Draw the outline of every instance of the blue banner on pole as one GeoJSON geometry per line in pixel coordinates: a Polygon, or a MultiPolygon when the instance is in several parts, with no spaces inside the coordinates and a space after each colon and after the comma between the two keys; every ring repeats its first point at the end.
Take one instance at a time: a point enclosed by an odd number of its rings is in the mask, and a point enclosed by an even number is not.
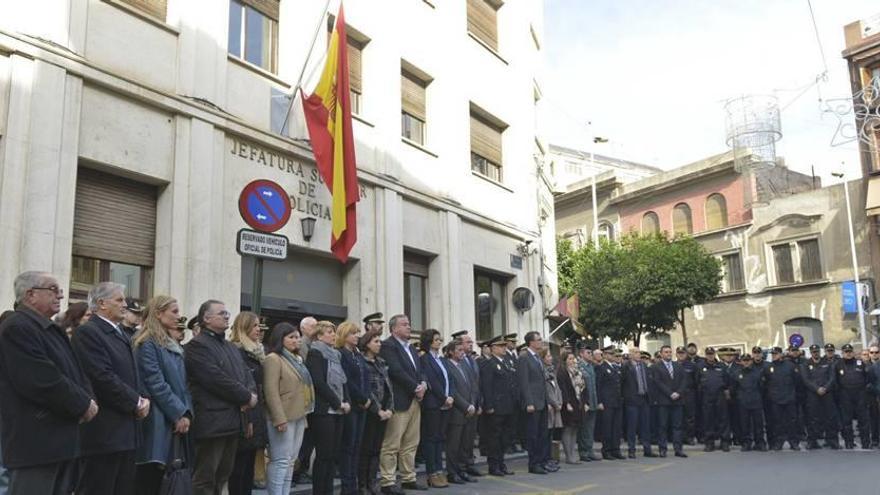
{"type": "Polygon", "coordinates": [[[844,313],[849,314],[855,314],[858,312],[857,293],[856,285],[854,281],[847,281],[842,283],[842,304],[844,313]]]}

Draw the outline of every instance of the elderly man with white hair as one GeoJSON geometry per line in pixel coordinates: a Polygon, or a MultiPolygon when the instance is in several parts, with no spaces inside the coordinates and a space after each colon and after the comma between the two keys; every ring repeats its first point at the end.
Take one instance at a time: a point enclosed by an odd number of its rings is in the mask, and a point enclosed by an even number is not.
{"type": "Polygon", "coordinates": [[[88,302],[92,315],[88,321],[74,331],[72,342],[75,353],[88,377],[101,410],[94,421],[83,427],[82,451],[84,458],[76,495],[130,493],[135,483],[137,435],[137,421],[147,416],[151,402],[139,393],[138,375],[129,335],[122,327],[126,303],[123,285],[112,282],[102,282],[93,287],[88,296],[88,302]]]}
{"type": "Polygon", "coordinates": [[[90,422],[98,412],[98,407],[90,394],[88,381],[75,357],[66,334],[51,318],[59,312],[64,293],[57,279],[49,273],[30,271],[19,274],[13,281],[17,309],[13,315],[6,318],[0,328],[0,417],[2,421],[3,462],[10,471],[9,495],[45,494],[50,495],[69,494],[73,490],[80,447],[80,424],[90,422]]]}

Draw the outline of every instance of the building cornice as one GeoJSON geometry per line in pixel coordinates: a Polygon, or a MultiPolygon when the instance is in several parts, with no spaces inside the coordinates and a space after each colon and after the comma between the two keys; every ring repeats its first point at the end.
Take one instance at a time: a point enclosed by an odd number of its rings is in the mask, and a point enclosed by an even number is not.
{"type": "Polygon", "coordinates": [[[735,172],[735,159],[726,157],[730,154],[728,153],[715,158],[720,158],[720,162],[711,165],[697,166],[691,170],[685,171],[681,169],[676,169],[628,184],[619,189],[620,193],[610,200],[610,204],[619,205],[643,199],[645,196],[691,186],[694,181],[706,179],[730,172],[735,172]]]}

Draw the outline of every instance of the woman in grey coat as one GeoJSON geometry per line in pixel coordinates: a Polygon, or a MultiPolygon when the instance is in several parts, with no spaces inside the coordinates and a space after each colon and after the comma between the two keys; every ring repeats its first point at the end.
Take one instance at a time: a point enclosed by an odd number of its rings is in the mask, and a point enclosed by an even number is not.
{"type": "Polygon", "coordinates": [[[171,458],[174,440],[181,441],[184,446],[188,446],[187,435],[193,414],[192,400],[188,388],[182,348],[177,341],[184,330],[178,327],[179,309],[177,301],[172,297],[160,295],[150,300],[145,308],[145,319],[143,329],[133,338],[133,344],[141,388],[153,406],[142,424],[142,441],[137,451],[136,491],[138,495],[155,495],[159,492],[165,464],[171,458]]]}

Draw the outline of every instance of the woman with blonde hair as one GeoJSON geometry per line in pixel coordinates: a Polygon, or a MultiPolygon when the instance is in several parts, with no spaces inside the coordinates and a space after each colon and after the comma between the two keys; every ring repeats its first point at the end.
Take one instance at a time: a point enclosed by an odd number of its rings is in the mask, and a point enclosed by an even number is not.
{"type": "Polygon", "coordinates": [[[268,437],[264,406],[263,377],[263,364],[265,353],[262,342],[264,329],[257,314],[247,311],[243,311],[237,315],[232,324],[230,342],[239,349],[246,367],[253,378],[257,391],[258,400],[256,406],[245,412],[245,425],[243,436],[239,441],[232,473],[228,485],[229,495],[248,495],[252,493],[254,481],[256,453],[264,450],[268,442],[268,437]]]}
{"type": "Polygon", "coordinates": [[[340,324],[337,329],[336,346],[341,354],[341,364],[347,380],[347,386],[352,405],[351,412],[344,417],[340,464],[339,468],[342,485],[341,495],[357,495],[359,487],[364,484],[358,480],[358,462],[365,422],[365,414],[371,403],[369,396],[370,391],[369,376],[364,359],[357,345],[360,333],[360,329],[357,324],[347,321],[340,324]]]}
{"type": "Polygon", "coordinates": [[[175,299],[166,295],[158,295],[151,299],[144,308],[145,319],[142,330],[133,338],[133,345],[141,388],[153,406],[141,425],[143,438],[137,451],[136,491],[138,495],[155,495],[159,493],[165,464],[171,456],[175,440],[188,445],[186,437],[193,414],[192,398],[187,387],[187,379],[183,356],[183,349],[176,339],[181,331],[178,326],[179,306],[175,299]]]}
{"type": "Polygon", "coordinates": [[[350,412],[349,396],[346,376],[341,364],[341,352],[334,347],[336,340],[336,326],[328,321],[319,321],[315,327],[315,338],[312,342],[306,360],[306,365],[314,383],[316,399],[314,411],[308,417],[308,424],[315,442],[315,461],[313,467],[313,495],[332,495],[334,464],[340,455],[344,416],[350,412]]]}

